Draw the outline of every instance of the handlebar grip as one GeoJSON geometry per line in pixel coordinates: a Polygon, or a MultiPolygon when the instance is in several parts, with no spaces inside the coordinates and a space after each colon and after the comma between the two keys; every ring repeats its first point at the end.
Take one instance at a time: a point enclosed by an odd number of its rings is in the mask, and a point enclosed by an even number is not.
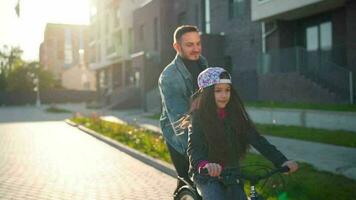
{"type": "Polygon", "coordinates": [[[207,168],[202,168],[199,170],[199,174],[204,175],[209,175],[209,172],[207,168]]]}
{"type": "Polygon", "coordinates": [[[284,167],[281,167],[279,171],[281,172],[279,173],[283,173],[291,171],[289,170],[291,169],[287,166],[282,166],[284,167]]]}

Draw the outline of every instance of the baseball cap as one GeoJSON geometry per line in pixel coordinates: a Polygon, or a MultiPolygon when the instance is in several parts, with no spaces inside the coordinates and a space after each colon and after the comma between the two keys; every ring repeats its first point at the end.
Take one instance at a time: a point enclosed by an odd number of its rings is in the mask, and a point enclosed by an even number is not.
{"type": "Polygon", "coordinates": [[[220,83],[227,83],[231,84],[231,77],[229,73],[224,69],[220,67],[210,67],[206,69],[199,74],[197,79],[199,90],[203,89],[210,86],[220,83]],[[222,73],[226,73],[228,76],[229,77],[224,76],[224,78],[222,78],[220,77],[222,73]]]}

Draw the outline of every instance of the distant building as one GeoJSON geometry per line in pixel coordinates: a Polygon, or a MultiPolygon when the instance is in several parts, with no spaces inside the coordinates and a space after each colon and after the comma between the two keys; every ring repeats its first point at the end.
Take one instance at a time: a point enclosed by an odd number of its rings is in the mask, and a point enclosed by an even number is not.
{"type": "Polygon", "coordinates": [[[91,0],[90,35],[89,43],[90,53],[90,67],[95,70],[97,79],[98,100],[110,107],[120,107],[120,105],[125,107],[136,106],[140,105],[140,88],[136,87],[139,83],[139,74],[136,73],[131,63],[131,54],[133,51],[133,11],[148,0],[91,0]]]}
{"type": "Polygon", "coordinates": [[[40,64],[43,68],[52,72],[56,80],[60,82],[63,87],[68,89],[83,90],[95,90],[96,86],[95,76],[94,72],[88,68],[88,25],[54,24],[50,23],[46,25],[44,36],[44,40],[40,47],[40,64]]]}

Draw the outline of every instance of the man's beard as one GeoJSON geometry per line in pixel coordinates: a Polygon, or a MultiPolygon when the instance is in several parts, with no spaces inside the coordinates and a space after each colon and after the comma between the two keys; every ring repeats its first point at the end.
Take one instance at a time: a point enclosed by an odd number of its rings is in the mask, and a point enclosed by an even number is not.
{"type": "Polygon", "coordinates": [[[200,56],[200,53],[196,53],[192,55],[187,53],[186,52],[182,50],[181,57],[188,60],[198,60],[200,56]]]}

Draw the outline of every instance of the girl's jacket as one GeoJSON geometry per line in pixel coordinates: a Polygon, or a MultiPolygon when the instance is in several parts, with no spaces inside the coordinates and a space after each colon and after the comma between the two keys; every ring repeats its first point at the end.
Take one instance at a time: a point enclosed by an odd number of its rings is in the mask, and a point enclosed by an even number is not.
{"type": "MultiPolygon", "coordinates": [[[[198,121],[193,113],[192,126],[189,132],[188,147],[188,153],[191,166],[190,167],[190,173],[194,173],[197,169],[197,165],[202,161],[208,161],[208,146],[202,129],[202,125],[198,121]]],[[[277,167],[281,166],[287,159],[275,146],[271,144],[253,128],[248,133],[248,143],[252,146],[265,157],[269,160],[277,167]]],[[[227,168],[230,167],[239,168],[239,156],[234,153],[236,149],[238,144],[237,139],[232,133],[233,131],[230,120],[226,117],[223,122],[224,130],[227,137],[228,144],[228,149],[230,157],[231,163],[232,166],[223,166],[227,168]],[[231,158],[232,154],[233,158],[231,158]]]]}

